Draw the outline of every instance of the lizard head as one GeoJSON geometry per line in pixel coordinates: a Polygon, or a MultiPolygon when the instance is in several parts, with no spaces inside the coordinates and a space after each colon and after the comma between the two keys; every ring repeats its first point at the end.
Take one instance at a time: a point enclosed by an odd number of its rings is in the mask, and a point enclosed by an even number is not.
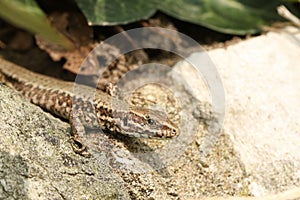
{"type": "Polygon", "coordinates": [[[122,134],[132,137],[145,138],[155,138],[159,139],[172,138],[179,135],[179,131],[178,127],[167,118],[165,113],[157,110],[153,110],[141,108],[132,108],[126,112],[118,112],[114,113],[114,118],[122,134]]]}

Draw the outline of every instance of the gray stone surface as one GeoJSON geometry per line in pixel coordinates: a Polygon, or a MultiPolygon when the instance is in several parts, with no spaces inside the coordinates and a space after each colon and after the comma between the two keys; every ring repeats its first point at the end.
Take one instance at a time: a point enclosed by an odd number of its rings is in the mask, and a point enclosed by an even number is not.
{"type": "MultiPolygon", "coordinates": [[[[216,66],[223,82],[226,95],[226,109],[223,133],[229,136],[236,152],[240,157],[241,162],[249,176],[250,184],[249,189],[252,194],[256,196],[262,196],[266,194],[275,193],[300,186],[300,114],[300,37],[299,30],[291,27],[277,32],[272,32],[256,37],[251,38],[225,48],[210,50],[208,54],[216,66]]],[[[204,85],[201,81],[197,83],[194,73],[188,69],[186,64],[181,64],[176,66],[178,67],[185,79],[193,83],[191,88],[187,83],[186,87],[193,91],[196,97],[200,99],[207,98],[207,94],[203,94],[203,87],[197,87],[196,85],[204,85]]],[[[201,53],[192,56],[201,57],[201,53]]]]}
{"type": "Polygon", "coordinates": [[[106,158],[103,154],[98,154],[89,158],[85,158],[74,153],[68,141],[70,135],[69,124],[62,121],[43,111],[38,107],[21,98],[17,93],[0,84],[0,189],[0,199],[129,199],[122,179],[114,173],[112,169],[108,164],[106,158]]]}
{"type": "MultiPolygon", "coordinates": [[[[103,137],[100,143],[94,138],[88,145],[94,151],[92,158],[84,158],[74,153],[69,144],[69,125],[54,117],[23,99],[15,92],[1,85],[0,90],[0,106],[1,110],[0,117],[0,151],[2,152],[0,177],[1,189],[1,198],[46,199],[170,199],[203,197],[210,194],[247,195],[248,182],[244,170],[237,157],[227,136],[222,135],[214,142],[214,146],[205,160],[201,160],[201,154],[199,149],[203,143],[203,136],[210,136],[204,125],[192,115],[190,110],[182,116],[191,119],[184,124],[184,128],[193,127],[194,133],[182,132],[180,137],[175,140],[159,141],[151,141],[120,137],[103,137]],[[105,142],[106,138],[111,142],[105,142]]],[[[191,109],[192,101],[185,91],[178,89],[178,93],[184,94],[184,106],[191,109]]]]}
{"type": "MultiPolygon", "coordinates": [[[[300,52],[297,34],[271,33],[246,40],[223,49],[217,49],[207,52],[215,63],[224,85],[226,96],[226,112],[223,131],[217,135],[212,135],[194,114],[192,110],[195,102],[186,92],[190,92],[201,101],[209,101],[211,94],[204,81],[194,78],[195,72],[188,69],[184,63],[179,63],[175,68],[180,76],[174,75],[168,78],[174,81],[174,92],[182,95],[181,103],[189,111],[180,116],[186,120],[183,128],[197,125],[195,134],[190,137],[190,133],[182,132],[189,140],[185,143],[177,139],[174,145],[179,144],[179,149],[163,149],[166,154],[156,154],[151,150],[161,153],[160,148],[169,142],[159,142],[140,141],[130,138],[109,138],[111,144],[97,146],[97,142],[92,144],[95,152],[91,158],[84,158],[74,153],[68,141],[70,133],[69,124],[63,122],[24,100],[16,93],[0,85],[0,198],[45,199],[190,199],[201,199],[205,196],[220,196],[224,195],[245,196],[250,194],[259,196],[292,188],[300,183],[299,150],[299,107],[300,72],[299,60],[300,52]],[[182,76],[185,77],[185,86],[175,84],[182,76]]],[[[162,74],[155,68],[155,73],[162,74]]]]}

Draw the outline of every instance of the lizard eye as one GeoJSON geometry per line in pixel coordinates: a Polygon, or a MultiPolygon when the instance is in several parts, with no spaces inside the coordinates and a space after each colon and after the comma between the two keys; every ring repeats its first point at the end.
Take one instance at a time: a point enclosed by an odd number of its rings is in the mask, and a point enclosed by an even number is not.
{"type": "Polygon", "coordinates": [[[152,125],[156,123],[155,122],[153,119],[152,120],[148,114],[146,117],[147,123],[148,125],[152,125]]]}
{"type": "Polygon", "coordinates": [[[154,124],[154,120],[153,120],[149,118],[147,121],[149,125],[153,125],[154,124]]]}

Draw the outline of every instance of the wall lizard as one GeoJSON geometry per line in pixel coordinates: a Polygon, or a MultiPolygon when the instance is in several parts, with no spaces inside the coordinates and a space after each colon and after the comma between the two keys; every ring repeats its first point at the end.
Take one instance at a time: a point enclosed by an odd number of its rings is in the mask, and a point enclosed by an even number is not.
{"type": "Polygon", "coordinates": [[[80,136],[84,134],[87,126],[96,126],[99,124],[103,131],[114,132],[132,137],[153,138],[171,138],[176,136],[180,133],[178,127],[168,119],[164,113],[160,111],[136,107],[128,107],[127,103],[118,99],[114,99],[109,95],[103,92],[84,85],[80,85],[80,89],[81,93],[74,95],[74,83],[60,80],[33,72],[10,62],[0,58],[0,82],[18,91],[33,103],[50,112],[69,121],[73,133],[72,140],[72,146],[75,152],[86,156],[87,148],[81,141],[80,136]],[[94,94],[94,96],[86,95],[87,93],[94,94]]]}

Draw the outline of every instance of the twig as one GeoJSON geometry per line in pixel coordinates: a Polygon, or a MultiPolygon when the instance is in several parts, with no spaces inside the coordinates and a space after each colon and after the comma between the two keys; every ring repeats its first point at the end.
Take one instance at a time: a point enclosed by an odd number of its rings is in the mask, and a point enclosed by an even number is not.
{"type": "Polygon", "coordinates": [[[278,14],[284,18],[288,20],[298,27],[300,27],[300,19],[290,12],[285,6],[281,5],[282,6],[278,6],[277,9],[278,14]]]}

